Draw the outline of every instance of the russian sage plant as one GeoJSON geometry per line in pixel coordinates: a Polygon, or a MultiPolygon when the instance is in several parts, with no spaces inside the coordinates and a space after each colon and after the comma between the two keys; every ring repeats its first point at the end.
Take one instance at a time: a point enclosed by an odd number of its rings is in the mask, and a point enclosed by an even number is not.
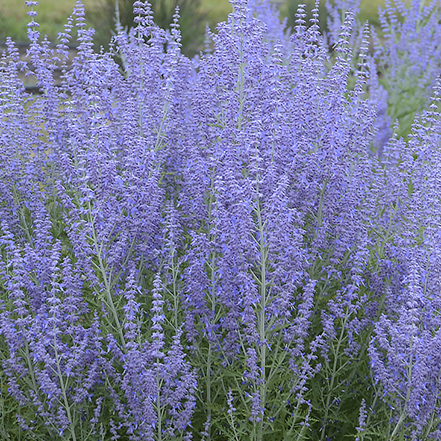
{"type": "Polygon", "coordinates": [[[440,86],[435,65],[426,68],[437,47],[439,8],[415,2],[410,10],[399,9],[405,18],[401,33],[388,5],[387,14],[395,30],[381,43],[368,25],[357,22],[357,2],[337,2],[330,6],[329,35],[320,32],[318,2],[307,22],[305,5],[299,5],[291,34],[279,21],[277,10],[266,0],[232,0],[232,14],[207,36],[207,50],[190,60],[182,54],[178,10],[169,31],[157,27],[149,1],[134,1],[135,27],[128,32],[119,25],[106,53],[93,51],[93,30],[86,27],[84,6],[78,0],[55,49],[39,35],[35,0],[26,2],[30,9],[28,60],[22,61],[11,39],[1,60],[0,200],[0,432],[5,439],[110,440],[249,440],[436,439],[440,437],[439,342],[439,190],[440,86]],[[433,87],[432,96],[416,93],[419,114],[413,121],[408,139],[402,137],[403,121],[393,108],[404,64],[433,87]],[[33,77],[41,93],[27,95],[19,76],[22,71],[33,77]],[[67,43],[77,41],[77,56],[69,60],[67,43]],[[54,80],[56,69],[62,69],[60,86],[54,80]],[[393,51],[401,34],[400,57],[393,51]],[[412,28],[415,38],[403,33],[412,28]],[[428,34],[427,46],[419,39],[428,34]]]}

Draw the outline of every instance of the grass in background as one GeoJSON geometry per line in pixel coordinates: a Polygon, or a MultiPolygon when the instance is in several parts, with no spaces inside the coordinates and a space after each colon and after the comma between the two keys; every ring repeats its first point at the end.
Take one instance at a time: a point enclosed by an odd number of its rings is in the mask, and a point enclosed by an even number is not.
{"type": "MultiPolygon", "coordinates": [[[[26,26],[29,21],[26,14],[28,10],[24,1],[18,0],[0,0],[0,42],[5,41],[7,37],[11,37],[15,42],[27,42],[26,26]]],[[[63,26],[66,22],[66,18],[71,15],[76,0],[59,0],[54,4],[54,0],[39,0],[37,21],[40,23],[40,31],[42,36],[47,35],[51,41],[55,41],[59,32],[63,31],[63,26]]],[[[213,30],[217,23],[225,20],[228,14],[231,10],[231,6],[227,0],[202,0],[203,13],[207,18],[210,26],[213,30]]],[[[82,0],[87,11],[96,12],[104,4],[103,0],[82,0]]]]}
{"type": "MultiPolygon", "coordinates": [[[[0,41],[4,41],[8,36],[17,42],[27,41],[26,26],[28,22],[27,11],[24,1],[18,0],[0,0],[0,41]]],[[[70,15],[75,4],[75,0],[59,0],[54,4],[54,0],[39,0],[37,21],[41,24],[40,31],[42,35],[47,35],[51,41],[55,41],[59,32],[61,32],[68,16],[70,15]]],[[[232,7],[227,0],[202,0],[202,11],[211,29],[214,29],[217,23],[225,20],[232,7]]],[[[378,25],[378,5],[383,5],[385,0],[362,0],[360,17],[361,21],[369,20],[373,24],[378,25]]],[[[290,26],[295,21],[294,15],[299,3],[306,3],[309,11],[314,7],[315,0],[286,0],[280,7],[282,17],[288,16],[290,26]]],[[[103,0],[83,0],[86,11],[97,12],[102,5],[103,0]]],[[[325,0],[321,0],[321,8],[323,16],[326,12],[325,7],[325,0]]]]}
{"type": "MultiPolygon", "coordinates": [[[[27,42],[26,28],[29,18],[26,14],[29,9],[26,6],[24,0],[0,0],[0,42],[5,41],[6,37],[10,37],[17,42],[27,42]]],[[[59,32],[63,31],[63,26],[66,22],[66,18],[71,15],[76,0],[57,0],[54,4],[54,0],[40,0],[37,9],[38,13],[37,20],[40,24],[40,31],[42,36],[47,35],[51,41],[55,41],[59,32]]],[[[83,0],[86,8],[94,8],[97,0],[83,0]]]]}
{"type": "Polygon", "coordinates": [[[231,11],[231,6],[228,0],[202,0],[203,7],[206,10],[209,22],[212,29],[221,21],[225,20],[231,11]]]}
{"type": "MultiPolygon", "coordinates": [[[[363,23],[367,21],[377,27],[381,26],[378,16],[378,6],[384,6],[384,0],[361,0],[360,11],[357,18],[363,23]]],[[[295,24],[295,15],[299,4],[307,4],[306,10],[308,14],[308,18],[311,18],[311,11],[315,5],[315,0],[286,0],[281,5],[280,9],[282,17],[288,17],[288,26],[292,28],[295,24]]],[[[320,25],[321,29],[326,29],[326,16],[327,18],[326,0],[320,0],[320,25]]]]}

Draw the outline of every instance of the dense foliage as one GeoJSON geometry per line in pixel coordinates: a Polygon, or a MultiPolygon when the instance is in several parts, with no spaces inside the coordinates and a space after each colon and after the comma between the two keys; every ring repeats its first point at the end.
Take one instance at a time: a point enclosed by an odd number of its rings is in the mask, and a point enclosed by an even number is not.
{"type": "Polygon", "coordinates": [[[156,26],[149,2],[134,2],[136,27],[127,33],[120,25],[107,53],[93,51],[93,31],[85,27],[84,8],[78,1],[55,50],[39,34],[34,1],[27,1],[30,10],[28,63],[22,62],[11,39],[0,63],[0,383],[0,434],[4,440],[242,440],[424,440],[441,438],[441,289],[441,207],[440,30],[441,8],[436,0],[426,6],[417,0],[408,8],[388,3],[381,16],[383,38],[354,18],[355,1],[337,0],[330,12],[327,34],[320,33],[318,7],[307,24],[305,7],[299,7],[293,32],[285,32],[275,8],[267,0],[231,0],[233,12],[207,39],[207,51],[192,59],[182,56],[178,13],[169,32],[156,26]],[[18,75],[22,69],[35,77],[41,94],[27,95],[18,75]],[[75,36],[80,47],[74,61],[67,61],[67,43],[75,36]],[[63,70],[61,87],[56,86],[52,75],[59,65],[63,70]]]}

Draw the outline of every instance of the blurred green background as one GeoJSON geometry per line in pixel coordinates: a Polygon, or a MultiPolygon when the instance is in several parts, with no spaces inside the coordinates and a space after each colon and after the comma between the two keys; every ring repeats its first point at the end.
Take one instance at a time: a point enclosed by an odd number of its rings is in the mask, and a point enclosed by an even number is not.
{"type": "MultiPolygon", "coordinates": [[[[286,17],[288,19],[287,23],[289,27],[293,27],[295,23],[295,15],[298,5],[302,3],[307,5],[306,11],[308,15],[308,18],[311,18],[311,11],[315,6],[315,0],[286,0],[284,1],[277,2],[281,12],[281,16],[286,17]]],[[[379,27],[380,23],[378,17],[378,6],[384,6],[384,0],[361,0],[360,7],[360,13],[357,18],[363,23],[368,20],[372,24],[379,27]]],[[[322,28],[326,28],[326,18],[327,14],[326,5],[326,0],[320,0],[320,24],[322,28]]]]}
{"type": "MultiPolygon", "coordinates": [[[[182,41],[184,52],[188,55],[192,55],[200,50],[203,46],[205,28],[207,23],[213,31],[218,22],[224,21],[231,10],[231,6],[227,0],[151,0],[155,14],[155,23],[166,29],[172,20],[176,4],[180,4],[181,12],[182,41]]],[[[26,27],[28,22],[27,9],[23,0],[0,0],[0,43],[9,36],[16,42],[27,42],[26,27]]],[[[36,9],[38,13],[37,20],[41,25],[40,30],[42,35],[47,34],[51,41],[55,42],[59,32],[63,30],[63,25],[70,14],[75,4],[75,0],[40,0],[36,9]]],[[[88,24],[96,30],[95,42],[98,49],[101,45],[106,46],[109,40],[114,26],[115,0],[84,0],[88,24]]],[[[377,12],[378,6],[384,4],[384,0],[362,0],[360,17],[361,21],[369,20],[372,24],[378,24],[377,12]]],[[[295,18],[295,12],[300,1],[296,0],[280,0],[276,3],[280,9],[282,17],[288,17],[288,25],[293,26],[295,18]]],[[[133,0],[118,0],[122,23],[129,26],[133,18],[132,9],[133,0]]],[[[325,25],[326,10],[325,6],[326,0],[320,0],[322,25],[325,25]]],[[[305,0],[309,12],[314,6],[314,0],[305,0]]]]}
{"type": "MultiPolygon", "coordinates": [[[[183,46],[187,53],[193,54],[203,47],[205,29],[207,24],[213,30],[218,22],[225,20],[232,7],[227,0],[151,0],[155,16],[155,22],[163,28],[167,28],[171,22],[177,3],[181,8],[181,24],[183,36],[183,46]]],[[[50,41],[55,42],[59,32],[63,31],[63,27],[77,0],[39,0],[39,5],[34,9],[39,12],[36,19],[39,23],[41,35],[47,35],[50,41]]],[[[26,14],[28,10],[23,0],[0,0],[0,42],[4,42],[8,36],[17,42],[27,42],[26,28],[29,18],[26,14]]],[[[107,45],[115,25],[115,0],[82,0],[85,6],[88,25],[94,28],[96,32],[94,41],[98,47],[107,45]]],[[[132,7],[134,0],[118,0],[121,20],[123,25],[131,26],[133,18],[132,7]]]]}

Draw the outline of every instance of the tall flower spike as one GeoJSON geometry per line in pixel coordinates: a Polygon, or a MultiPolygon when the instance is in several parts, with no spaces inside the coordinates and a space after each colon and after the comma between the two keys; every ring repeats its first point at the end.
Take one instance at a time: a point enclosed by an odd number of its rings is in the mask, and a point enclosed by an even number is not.
{"type": "Polygon", "coordinates": [[[231,5],[232,3],[233,9],[233,14],[234,18],[243,19],[245,19],[246,16],[248,11],[247,2],[246,0],[230,0],[231,5]]]}
{"type": "Polygon", "coordinates": [[[164,301],[161,294],[163,290],[163,284],[160,275],[156,274],[154,282],[154,288],[152,292],[152,296],[153,298],[151,311],[153,315],[152,320],[153,324],[151,328],[153,332],[152,337],[152,342],[149,355],[155,358],[163,358],[164,354],[162,350],[164,346],[164,338],[165,340],[162,324],[164,322],[165,318],[163,309],[164,301]]]}
{"type": "Polygon", "coordinates": [[[368,66],[367,61],[369,46],[369,24],[370,23],[366,22],[363,32],[363,38],[359,54],[360,61],[357,67],[357,79],[356,84],[354,88],[356,94],[358,95],[363,92],[363,85],[366,84],[366,80],[368,76],[368,69],[367,71],[368,66]]]}
{"type": "Polygon", "coordinates": [[[42,81],[42,77],[45,77],[44,73],[50,71],[53,66],[46,66],[44,61],[50,61],[48,60],[43,60],[43,55],[47,55],[47,47],[46,49],[38,42],[40,35],[38,29],[41,25],[34,20],[37,14],[33,7],[38,5],[38,1],[27,1],[26,5],[32,9],[27,12],[31,19],[27,26],[28,27],[27,31],[28,37],[31,43],[27,52],[27,55],[30,59],[33,69],[27,72],[27,76],[31,74],[37,76],[37,85],[42,86],[47,88],[49,81],[42,81]]]}
{"type": "Polygon", "coordinates": [[[338,55],[335,63],[329,73],[329,77],[338,82],[336,85],[341,92],[345,86],[346,88],[347,78],[351,70],[350,59],[352,55],[352,50],[350,44],[350,39],[354,21],[353,12],[349,11],[346,14],[344,23],[341,28],[338,40],[334,46],[334,50],[338,55]]]}
{"type": "MultiPolygon", "coordinates": [[[[328,13],[328,17],[327,21],[329,32],[329,45],[334,45],[338,42],[341,30],[342,24],[342,17],[346,16],[347,12],[351,11],[355,18],[360,11],[360,6],[361,0],[334,0],[332,3],[328,0],[327,0],[326,4],[326,8],[328,13]]],[[[354,29],[353,35],[357,34],[358,30],[354,29]]],[[[352,40],[351,44],[355,42],[352,40]]]]}
{"type": "Polygon", "coordinates": [[[296,14],[295,27],[295,32],[293,32],[290,39],[294,46],[291,58],[293,63],[296,63],[296,68],[299,69],[298,65],[302,62],[304,53],[306,49],[307,42],[306,29],[306,14],[305,9],[306,5],[302,4],[299,4],[296,14]]]}
{"type": "Polygon", "coordinates": [[[431,103],[429,107],[429,111],[425,112],[425,119],[427,123],[431,124],[434,132],[437,125],[441,124],[441,117],[440,119],[441,112],[441,108],[440,110],[441,104],[441,74],[437,79],[435,84],[433,88],[432,98],[430,99],[431,103]]]}
{"type": "Polygon", "coordinates": [[[306,5],[304,4],[299,4],[298,7],[296,14],[295,13],[296,19],[296,27],[295,25],[296,34],[298,37],[303,36],[307,28],[306,25],[306,10],[305,12],[306,5]]]}
{"type": "Polygon", "coordinates": [[[319,22],[319,0],[316,0],[315,8],[312,11],[312,17],[310,20],[311,25],[306,32],[306,43],[307,49],[306,53],[308,58],[312,59],[317,66],[318,71],[323,68],[324,53],[323,48],[324,39],[321,34],[319,22]]]}
{"type": "Polygon", "coordinates": [[[82,60],[90,58],[94,55],[93,46],[93,36],[95,31],[92,29],[87,30],[86,27],[85,10],[84,6],[80,0],[77,1],[73,10],[73,15],[75,18],[75,26],[77,30],[79,46],[78,49],[78,54],[82,59],[82,60]]]}
{"type": "Polygon", "coordinates": [[[173,21],[170,25],[170,26],[172,30],[171,32],[175,42],[179,44],[180,44],[181,40],[180,23],[179,25],[180,15],[180,10],[179,5],[177,5],[173,17],[173,21]]]}
{"type": "Polygon", "coordinates": [[[118,0],[116,0],[115,7],[115,16],[114,18],[116,35],[117,34],[121,33],[119,32],[124,32],[124,28],[121,22],[120,17],[120,13],[119,4],[118,0]]]}
{"type": "Polygon", "coordinates": [[[213,44],[212,34],[208,25],[208,23],[205,31],[204,48],[203,54],[207,56],[212,54],[213,50],[212,48],[213,44]]]}
{"type": "Polygon", "coordinates": [[[143,36],[150,36],[151,29],[154,25],[153,18],[153,14],[152,10],[151,5],[148,1],[143,2],[138,0],[134,2],[133,7],[133,11],[135,16],[134,21],[137,25],[134,30],[135,32],[135,40],[140,44],[143,40],[143,36]]]}
{"type": "Polygon", "coordinates": [[[38,1],[27,1],[25,2],[26,6],[31,8],[31,10],[27,12],[27,15],[32,18],[31,19],[27,26],[28,28],[28,37],[32,44],[37,44],[40,36],[40,32],[37,30],[40,26],[40,24],[33,19],[37,16],[37,11],[34,10],[34,6],[38,6],[38,1]]]}
{"type": "Polygon", "coordinates": [[[316,0],[315,6],[313,10],[312,11],[312,18],[310,19],[311,25],[308,31],[309,37],[309,41],[312,43],[319,43],[321,36],[319,21],[319,0],[316,0]]]}
{"type": "Polygon", "coordinates": [[[68,58],[69,54],[69,47],[70,41],[72,37],[71,33],[73,28],[73,21],[72,16],[68,18],[68,23],[64,25],[64,32],[60,32],[58,35],[58,38],[60,42],[57,46],[57,52],[60,54],[64,55],[65,60],[68,58]]]}
{"type": "Polygon", "coordinates": [[[196,402],[195,396],[194,396],[197,386],[196,374],[186,357],[181,344],[182,331],[178,329],[176,334],[173,338],[173,342],[165,360],[163,369],[165,383],[161,392],[164,401],[167,405],[170,424],[174,426],[171,430],[184,431],[190,424],[196,402]]]}
{"type": "Polygon", "coordinates": [[[135,341],[138,335],[139,329],[137,321],[137,316],[140,305],[136,300],[136,295],[138,292],[138,287],[136,286],[134,269],[132,267],[127,279],[127,284],[124,295],[127,302],[123,308],[125,316],[124,325],[126,346],[127,350],[137,349],[138,345],[135,341]]]}
{"type": "Polygon", "coordinates": [[[354,15],[352,11],[348,11],[345,16],[345,20],[342,26],[340,31],[338,40],[334,46],[334,50],[339,53],[346,55],[350,55],[352,52],[350,45],[349,39],[353,28],[354,20],[354,15]]]}

